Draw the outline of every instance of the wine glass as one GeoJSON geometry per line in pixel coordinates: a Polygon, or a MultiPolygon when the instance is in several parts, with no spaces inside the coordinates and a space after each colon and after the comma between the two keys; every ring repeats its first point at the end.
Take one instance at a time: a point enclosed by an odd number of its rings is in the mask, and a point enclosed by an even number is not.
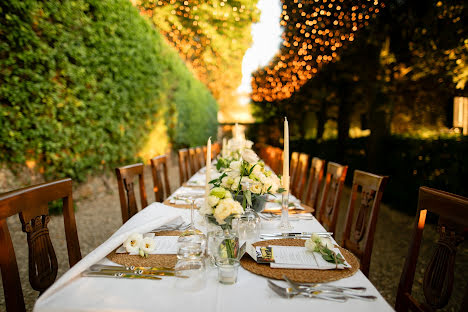
{"type": "Polygon", "coordinates": [[[191,201],[191,205],[190,212],[191,218],[189,227],[181,233],[177,241],[180,248],[186,245],[189,245],[193,243],[199,244],[203,251],[205,250],[206,242],[206,236],[199,230],[195,227],[194,222],[194,214],[195,198],[191,197],[189,200],[191,201]]]}

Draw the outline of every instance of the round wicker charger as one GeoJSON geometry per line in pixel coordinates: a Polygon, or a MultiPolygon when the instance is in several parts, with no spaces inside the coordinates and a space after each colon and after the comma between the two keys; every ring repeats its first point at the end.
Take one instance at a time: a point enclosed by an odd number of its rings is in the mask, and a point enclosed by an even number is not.
{"type": "MultiPolygon", "coordinates": [[[[121,254],[117,254],[115,250],[106,257],[110,260],[118,264],[129,266],[155,267],[161,267],[174,268],[176,264],[177,260],[177,256],[172,254],[170,255],[148,255],[148,257],[142,257],[138,255],[121,254]]],[[[181,232],[179,231],[162,231],[154,234],[157,236],[179,236],[181,232]]]]}
{"type": "MultiPolygon", "coordinates": [[[[249,255],[245,255],[240,262],[243,268],[253,273],[273,279],[283,280],[283,275],[285,275],[293,281],[304,283],[318,283],[335,281],[347,277],[351,276],[358,271],[360,266],[357,258],[352,253],[340,247],[339,248],[347,262],[351,265],[351,268],[345,269],[324,270],[302,269],[293,269],[271,268],[269,264],[257,264],[249,255]]],[[[270,246],[274,245],[279,246],[304,246],[306,240],[288,238],[286,239],[267,240],[254,243],[253,246],[270,246]]]]}

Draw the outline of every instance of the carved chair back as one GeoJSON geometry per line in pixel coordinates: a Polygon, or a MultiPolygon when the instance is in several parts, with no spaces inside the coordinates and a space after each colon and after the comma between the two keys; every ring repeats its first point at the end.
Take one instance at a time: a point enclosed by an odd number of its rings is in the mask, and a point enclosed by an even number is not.
{"type": "Polygon", "coordinates": [[[190,169],[190,173],[189,178],[197,172],[200,168],[200,164],[198,155],[195,148],[189,148],[189,157],[190,169]]]}
{"type": "Polygon", "coordinates": [[[152,174],[153,182],[153,189],[155,196],[155,201],[162,202],[171,194],[169,180],[168,181],[167,159],[167,155],[161,155],[155,157],[151,159],[152,174]]]}
{"type": "MultiPolygon", "coordinates": [[[[448,304],[453,288],[455,258],[458,246],[467,237],[468,225],[468,198],[427,187],[420,187],[419,192],[418,210],[412,238],[399,283],[395,307],[396,311],[433,311],[444,308],[448,304]],[[435,250],[424,272],[423,284],[424,302],[420,303],[411,294],[414,280],[427,212],[434,214],[439,217],[437,229],[439,237],[435,250]]],[[[468,303],[468,292],[466,291],[460,311],[466,311],[466,307],[463,303],[468,303]]]]}
{"type": "Polygon", "coordinates": [[[326,178],[321,200],[320,209],[318,212],[319,220],[328,231],[335,233],[336,226],[340,205],[341,195],[348,167],[330,161],[327,166],[326,178]]]}
{"type": "Polygon", "coordinates": [[[189,179],[191,175],[190,176],[189,161],[189,152],[187,148],[183,148],[178,150],[178,157],[179,171],[180,183],[181,185],[189,179]]]}
{"type": "Polygon", "coordinates": [[[306,179],[306,175],[308,167],[309,159],[309,155],[304,153],[300,153],[299,155],[298,162],[296,166],[295,175],[293,178],[291,188],[292,194],[299,198],[299,200],[302,195],[303,191],[305,187],[306,179]]]}
{"type": "MultiPolygon", "coordinates": [[[[290,178],[290,183],[292,184],[295,179],[296,175],[296,170],[298,166],[299,158],[299,153],[297,152],[292,152],[292,154],[290,156],[290,166],[289,170],[290,178]]],[[[291,185],[290,186],[291,188],[291,185]]],[[[292,191],[292,188],[291,189],[292,191]]]]}
{"type": "Polygon", "coordinates": [[[283,152],[283,150],[275,147],[275,148],[272,149],[270,153],[270,161],[271,165],[269,165],[272,170],[276,173],[278,174],[278,173],[282,172],[283,152]]]}
{"type": "Polygon", "coordinates": [[[314,216],[318,208],[317,206],[319,195],[319,190],[322,182],[325,166],[326,161],[316,157],[314,157],[311,162],[311,166],[309,172],[309,176],[306,190],[304,196],[304,203],[314,209],[314,216]]]}
{"type": "MultiPolygon", "coordinates": [[[[219,142],[214,142],[212,145],[212,151],[211,155],[212,159],[216,158],[216,157],[221,151],[221,146],[219,142]]],[[[206,146],[204,146],[204,152],[206,156],[206,146]]]]}
{"type": "Polygon", "coordinates": [[[360,260],[360,268],[364,275],[369,276],[370,263],[377,221],[381,199],[388,179],[386,176],[380,176],[355,169],[350,199],[345,224],[345,228],[342,242],[342,246],[355,254],[360,260]],[[356,207],[358,196],[360,197],[360,205],[356,207]]]}
{"type": "Polygon", "coordinates": [[[144,166],[141,162],[136,164],[130,165],[118,168],[115,169],[117,178],[119,194],[121,209],[122,219],[124,223],[138,212],[138,208],[135,191],[135,178],[138,178],[140,197],[140,202],[142,210],[148,205],[144,181],[144,166]]]}
{"type": "Polygon", "coordinates": [[[70,268],[81,259],[81,255],[72,200],[72,179],[64,179],[57,181],[36,185],[5,193],[0,195],[0,265],[7,311],[25,311],[24,299],[14,250],[6,218],[18,214],[23,230],[27,236],[29,259],[29,279],[31,287],[42,294],[56,279],[58,267],[56,255],[49,235],[48,224],[50,220],[49,214],[48,203],[55,200],[62,200],[65,234],[70,268]]]}
{"type": "Polygon", "coordinates": [[[196,154],[196,161],[197,159],[199,169],[204,166],[204,165],[206,162],[206,150],[204,154],[203,149],[203,147],[201,146],[195,148],[196,154]]]}

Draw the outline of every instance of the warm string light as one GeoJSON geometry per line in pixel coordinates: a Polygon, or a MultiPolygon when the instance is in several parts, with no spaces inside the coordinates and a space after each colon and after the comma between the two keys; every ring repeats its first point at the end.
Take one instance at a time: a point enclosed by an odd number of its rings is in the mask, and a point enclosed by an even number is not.
{"type": "Polygon", "coordinates": [[[354,40],[356,32],[363,27],[368,25],[370,19],[374,18],[384,6],[381,0],[369,0],[360,2],[339,0],[282,0],[283,4],[280,24],[284,27],[282,47],[277,55],[268,66],[255,72],[252,79],[252,100],[256,102],[266,101],[270,102],[288,98],[318,72],[323,65],[336,59],[338,55],[338,51],[354,40]]]}
{"type": "Polygon", "coordinates": [[[228,90],[237,88],[242,76],[240,63],[241,64],[243,55],[250,44],[250,24],[256,21],[258,12],[254,4],[250,4],[246,1],[210,0],[134,0],[134,4],[138,7],[141,13],[150,18],[164,36],[169,44],[176,49],[192,70],[196,77],[206,84],[216,98],[220,98],[228,90]],[[239,68],[229,68],[234,60],[239,62],[239,68]],[[238,32],[246,32],[247,36],[243,33],[238,32]]]}

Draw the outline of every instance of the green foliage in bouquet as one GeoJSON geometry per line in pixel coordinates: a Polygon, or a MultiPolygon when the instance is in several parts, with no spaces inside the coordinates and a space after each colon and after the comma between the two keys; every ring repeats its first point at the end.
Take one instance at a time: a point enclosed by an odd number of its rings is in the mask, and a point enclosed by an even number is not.
{"type": "Polygon", "coordinates": [[[217,125],[217,103],[204,85],[193,77],[178,54],[163,41],[162,37],[128,0],[86,0],[64,1],[11,0],[0,2],[0,151],[0,162],[10,167],[30,161],[48,178],[70,177],[76,180],[84,180],[89,173],[107,169],[135,161],[140,151],[159,124],[168,129],[155,134],[163,140],[167,135],[176,146],[200,145],[210,136],[215,136],[217,125]]]}

